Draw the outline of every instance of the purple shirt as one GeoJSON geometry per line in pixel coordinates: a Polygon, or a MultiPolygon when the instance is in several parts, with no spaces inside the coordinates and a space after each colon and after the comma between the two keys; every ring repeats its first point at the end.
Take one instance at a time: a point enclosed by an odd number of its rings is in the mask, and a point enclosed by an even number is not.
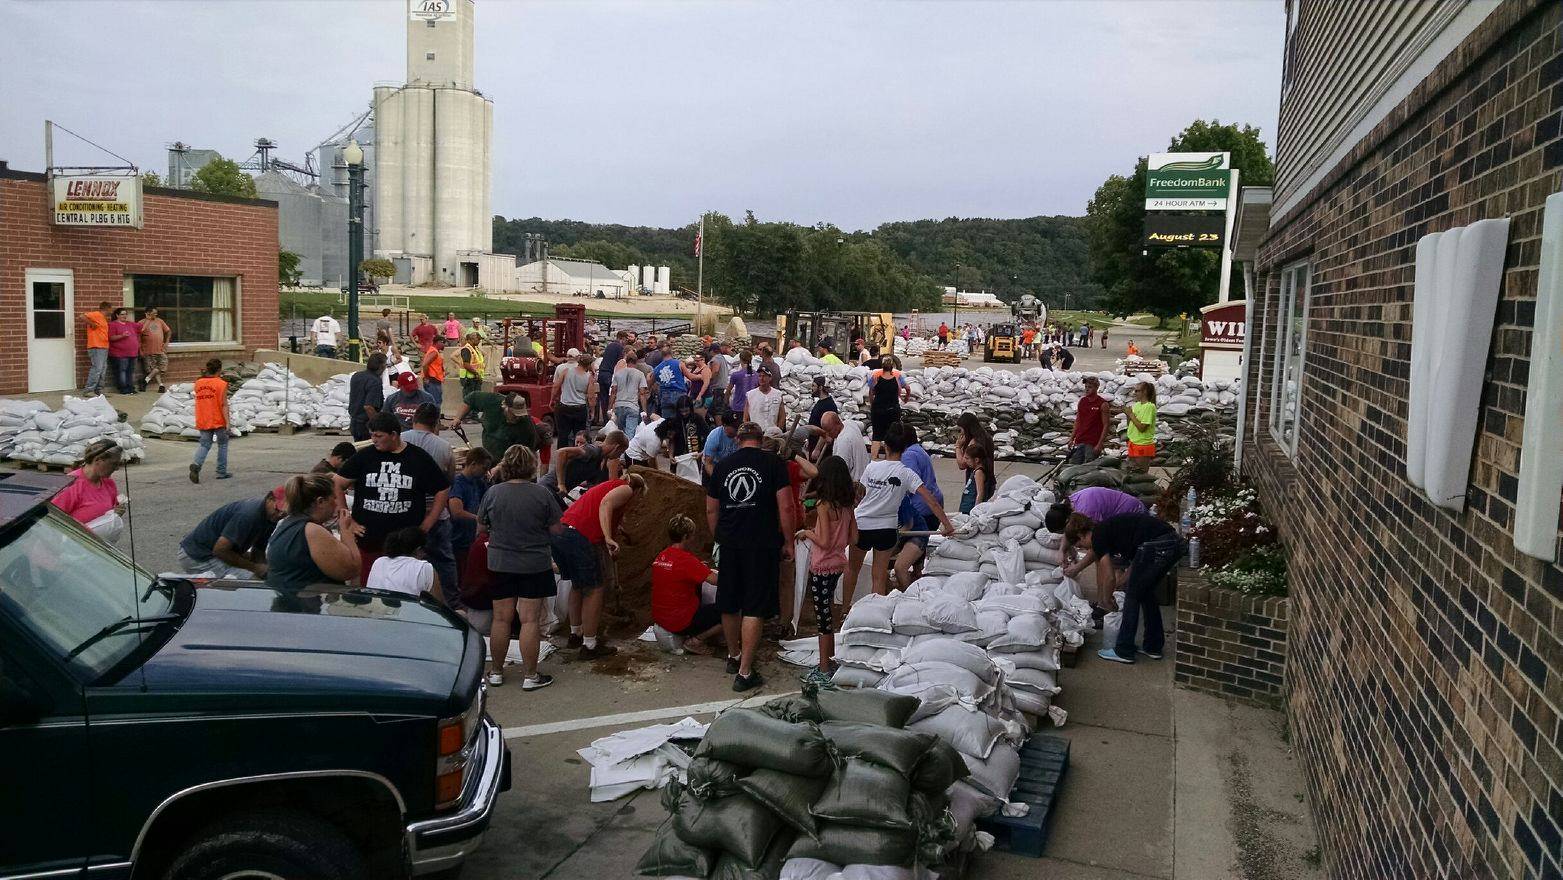
{"type": "Polygon", "coordinates": [[[741,413],[746,411],[747,399],[747,392],[758,386],[758,371],[752,372],[745,369],[735,368],[730,372],[729,383],[732,394],[732,403],[731,407],[741,413]]]}
{"type": "MultiPolygon", "coordinates": [[[[918,475],[922,483],[942,506],[943,499],[930,457],[920,443],[911,445],[902,453],[901,463],[918,475]]],[[[903,521],[909,521],[914,514],[919,517],[932,516],[932,510],[923,499],[920,493],[908,493],[903,500],[898,512],[899,518],[903,521]]],[[[914,523],[914,527],[920,527],[922,523],[914,523]]]]}
{"type": "Polygon", "coordinates": [[[1096,522],[1101,522],[1116,516],[1127,514],[1146,514],[1146,507],[1138,498],[1125,492],[1103,487],[1094,487],[1079,490],[1068,497],[1074,512],[1079,513],[1096,522]]]}

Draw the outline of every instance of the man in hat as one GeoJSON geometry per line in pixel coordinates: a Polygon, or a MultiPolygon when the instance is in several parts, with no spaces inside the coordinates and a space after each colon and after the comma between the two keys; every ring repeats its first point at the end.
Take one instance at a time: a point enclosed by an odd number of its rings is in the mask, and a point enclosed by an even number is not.
{"type": "MultiPolygon", "coordinates": [[[[825,414],[839,412],[839,408],[829,389],[827,376],[814,376],[812,387],[812,393],[815,398],[808,421],[808,428],[817,429],[821,427],[822,420],[825,414]]],[[[819,446],[820,433],[812,430],[809,433],[809,449],[812,455],[819,446]]]]}
{"type": "Polygon", "coordinates": [[[758,371],[758,386],[748,392],[746,400],[746,414],[748,419],[763,426],[783,426],[786,413],[781,391],[774,386],[776,375],[772,368],[762,364],[758,371]]]}
{"type": "Polygon", "coordinates": [[[762,636],[764,621],[780,614],[779,571],[783,558],[791,558],[791,537],[796,527],[789,476],[784,461],[760,449],[765,430],[753,421],[744,422],[736,432],[740,448],[716,466],[707,482],[706,519],[721,551],[722,566],[718,576],[717,604],[728,649],[727,669],[734,677],[733,690],[744,692],[763,685],[763,678],[753,667],[754,656],[762,636]]]}
{"type": "Polygon", "coordinates": [[[414,416],[419,407],[425,404],[435,404],[434,397],[422,388],[417,375],[410,372],[398,373],[395,380],[397,388],[385,401],[385,411],[394,414],[405,430],[411,429],[414,416]]]}
{"type": "Polygon", "coordinates": [[[817,346],[816,354],[825,365],[844,365],[842,360],[834,354],[832,347],[828,342],[823,342],[817,346]]]}
{"type": "Polygon", "coordinates": [[[518,444],[537,450],[541,444],[531,415],[529,397],[523,392],[502,394],[490,391],[477,391],[465,396],[462,407],[455,417],[458,423],[472,413],[478,413],[482,427],[481,441],[483,447],[497,463],[509,448],[518,444]]]}
{"type": "Polygon", "coordinates": [[[283,487],[278,487],[259,498],[246,498],[228,503],[209,514],[181,540],[176,553],[183,572],[217,578],[262,579],[266,576],[265,550],[275,525],[286,513],[283,487]]]}

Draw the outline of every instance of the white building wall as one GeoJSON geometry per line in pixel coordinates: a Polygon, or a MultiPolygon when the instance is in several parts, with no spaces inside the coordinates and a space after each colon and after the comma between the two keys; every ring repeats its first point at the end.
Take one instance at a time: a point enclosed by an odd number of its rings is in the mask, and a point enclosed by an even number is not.
{"type": "Polygon", "coordinates": [[[482,222],[488,205],[487,174],[490,133],[491,104],[477,93],[450,89],[438,89],[435,100],[433,157],[434,173],[433,191],[434,257],[441,280],[455,281],[459,276],[458,251],[488,251],[492,240],[491,224],[482,222]]]}

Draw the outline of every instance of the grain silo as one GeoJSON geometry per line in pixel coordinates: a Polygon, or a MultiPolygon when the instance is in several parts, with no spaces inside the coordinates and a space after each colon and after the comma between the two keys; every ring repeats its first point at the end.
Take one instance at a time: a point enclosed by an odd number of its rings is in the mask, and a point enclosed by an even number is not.
{"type": "Polygon", "coordinates": [[[666,294],[670,292],[670,267],[666,266],[657,267],[656,276],[656,283],[655,292],[659,294],[666,294]]]}
{"type": "Polygon", "coordinates": [[[625,274],[631,294],[637,292],[640,286],[640,266],[631,264],[626,268],[625,274]]]}

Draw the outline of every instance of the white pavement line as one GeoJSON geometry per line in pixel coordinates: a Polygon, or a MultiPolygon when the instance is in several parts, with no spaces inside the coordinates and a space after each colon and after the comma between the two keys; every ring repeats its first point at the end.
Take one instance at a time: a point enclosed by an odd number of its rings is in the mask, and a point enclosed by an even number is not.
{"type": "Polygon", "coordinates": [[[796,695],[798,691],[779,694],[767,694],[746,698],[724,700],[681,706],[575,719],[517,727],[503,728],[503,737],[509,740],[595,728],[663,720],[701,714],[717,713],[762,696],[765,700],[796,695]]]}

